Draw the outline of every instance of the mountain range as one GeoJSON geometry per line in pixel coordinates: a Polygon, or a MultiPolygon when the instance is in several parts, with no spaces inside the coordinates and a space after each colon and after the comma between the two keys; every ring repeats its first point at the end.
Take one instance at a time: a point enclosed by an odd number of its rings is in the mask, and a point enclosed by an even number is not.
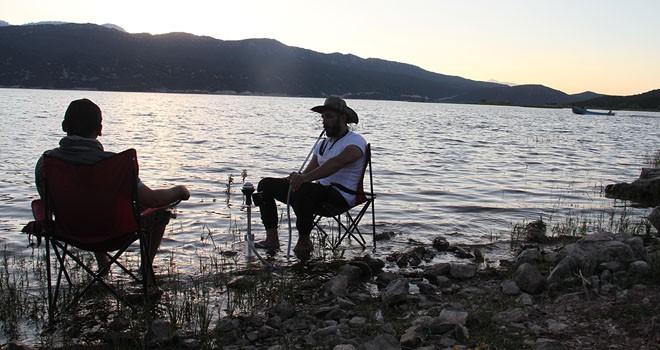
{"type": "Polygon", "coordinates": [[[353,55],[335,53],[327,54],[285,45],[273,39],[252,39],[229,41],[183,33],[155,35],[145,33],[131,34],[114,25],[42,23],[38,25],[9,26],[0,24],[0,87],[129,91],[184,92],[319,97],[329,95],[338,95],[348,98],[381,99],[414,101],[558,106],[581,103],[591,99],[608,97],[592,92],[571,95],[540,85],[524,85],[512,86],[491,82],[474,81],[460,77],[434,73],[413,65],[374,58],[364,59],[353,55]]]}

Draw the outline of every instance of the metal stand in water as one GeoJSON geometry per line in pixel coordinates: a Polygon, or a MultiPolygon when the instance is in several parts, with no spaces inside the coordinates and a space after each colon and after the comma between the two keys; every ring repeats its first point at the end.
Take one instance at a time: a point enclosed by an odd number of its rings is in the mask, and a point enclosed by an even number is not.
{"type": "Polygon", "coordinates": [[[251,230],[251,215],[252,199],[252,195],[255,191],[254,186],[249,182],[245,182],[241,190],[245,198],[245,203],[243,206],[247,212],[247,232],[245,236],[246,245],[246,249],[245,254],[247,259],[252,259],[253,257],[254,246],[253,243],[253,236],[251,230]]]}

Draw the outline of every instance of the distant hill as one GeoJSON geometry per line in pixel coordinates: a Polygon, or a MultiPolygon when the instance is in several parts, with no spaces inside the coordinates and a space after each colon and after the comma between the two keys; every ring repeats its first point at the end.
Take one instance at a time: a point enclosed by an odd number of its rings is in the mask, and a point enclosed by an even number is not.
{"type": "Polygon", "coordinates": [[[134,91],[170,91],[267,94],[297,96],[319,96],[334,94],[357,98],[434,101],[444,100],[472,90],[500,85],[429,72],[415,66],[377,59],[363,59],[353,55],[318,53],[310,50],[286,46],[277,41],[269,39],[254,39],[235,41],[226,41],[183,33],[173,33],[161,35],[131,34],[91,24],[64,24],[60,25],[12,26],[0,28],[0,85],[7,86],[66,89],[88,89],[134,91]]]}
{"type": "Polygon", "coordinates": [[[515,86],[503,86],[476,90],[457,96],[454,101],[459,102],[497,104],[532,105],[563,105],[574,102],[597,97],[602,95],[591,92],[587,92],[573,95],[569,95],[563,92],[540,85],[519,85],[515,86]]]}
{"type": "Polygon", "coordinates": [[[184,33],[172,33],[160,35],[126,33],[116,25],[72,24],[45,24],[41,21],[40,25],[0,26],[0,86],[9,87],[127,91],[182,92],[321,97],[332,94],[352,98],[437,102],[447,102],[561,106],[602,96],[593,92],[571,95],[540,85],[510,86],[498,83],[478,81],[430,72],[416,66],[374,58],[365,59],[349,54],[324,54],[301,48],[287,46],[273,39],[254,39],[227,41],[184,33]]]}
{"type": "Polygon", "coordinates": [[[576,105],[583,106],[587,108],[612,109],[635,110],[660,110],[660,89],[654,90],[641,94],[629,96],[603,96],[578,102],[576,105]]]}

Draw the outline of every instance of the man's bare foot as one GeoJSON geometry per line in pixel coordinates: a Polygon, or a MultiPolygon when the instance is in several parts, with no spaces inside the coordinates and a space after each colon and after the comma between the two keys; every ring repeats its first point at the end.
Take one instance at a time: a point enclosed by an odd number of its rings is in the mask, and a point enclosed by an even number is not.
{"type": "Polygon", "coordinates": [[[313,251],[313,244],[309,236],[300,236],[297,243],[293,250],[296,256],[300,259],[308,259],[313,251]]]}
{"type": "Polygon", "coordinates": [[[262,241],[256,242],[254,244],[255,248],[262,249],[272,250],[276,250],[280,248],[279,240],[277,240],[267,239],[262,241]]]}

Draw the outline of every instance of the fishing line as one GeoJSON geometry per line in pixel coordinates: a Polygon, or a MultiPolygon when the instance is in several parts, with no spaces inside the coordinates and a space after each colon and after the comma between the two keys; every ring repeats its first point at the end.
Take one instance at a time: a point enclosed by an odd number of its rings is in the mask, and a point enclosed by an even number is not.
{"type": "MultiPolygon", "coordinates": [[[[287,260],[289,260],[290,256],[292,237],[292,228],[290,210],[290,199],[292,191],[290,184],[289,186],[287,196],[287,208],[288,228],[289,234],[288,238],[287,255],[287,260]]],[[[325,134],[325,128],[319,135],[304,161],[303,162],[300,167],[298,173],[301,173],[309,159],[316,147],[318,143],[325,134]]]]}

